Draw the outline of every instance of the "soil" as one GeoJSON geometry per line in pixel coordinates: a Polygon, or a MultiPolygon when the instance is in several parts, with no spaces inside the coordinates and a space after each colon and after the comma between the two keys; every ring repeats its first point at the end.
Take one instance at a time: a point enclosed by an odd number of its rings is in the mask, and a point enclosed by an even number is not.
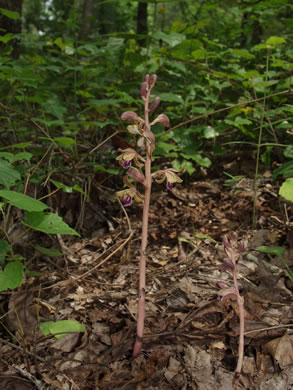
{"type": "MultiPolygon", "coordinates": [[[[40,274],[27,273],[22,288],[1,294],[0,360],[0,390],[17,389],[107,390],[122,389],[177,390],[282,389],[293,389],[293,284],[288,275],[293,266],[293,241],[292,206],[278,197],[278,184],[271,179],[271,172],[264,172],[256,187],[246,170],[237,166],[235,170],[240,177],[232,181],[222,174],[200,171],[195,178],[187,177],[171,191],[154,185],[149,218],[149,235],[147,256],[146,297],[146,314],[142,353],[133,360],[132,353],[136,332],[136,322],[142,205],[134,203],[124,211],[113,195],[115,178],[97,179],[92,185],[91,200],[84,200],[80,194],[59,194],[55,201],[64,220],[80,231],[81,237],[64,236],[59,237],[33,233],[19,244],[19,250],[29,261],[25,268],[40,274]],[[245,333],[244,362],[240,377],[235,379],[234,371],[237,365],[239,328],[239,312],[236,300],[219,300],[219,280],[232,286],[231,273],[219,269],[225,256],[222,241],[224,236],[236,232],[246,248],[237,266],[240,290],[245,306],[245,333]],[[41,322],[71,320],[77,321],[85,327],[85,331],[70,333],[58,339],[51,334],[45,336],[39,331],[41,322]],[[62,256],[36,255],[31,243],[62,251],[62,256]],[[283,259],[259,250],[260,246],[285,248],[283,259]],[[256,197],[255,225],[253,221],[254,193],[256,197]]],[[[233,173],[233,161],[222,168],[233,173]]]]}

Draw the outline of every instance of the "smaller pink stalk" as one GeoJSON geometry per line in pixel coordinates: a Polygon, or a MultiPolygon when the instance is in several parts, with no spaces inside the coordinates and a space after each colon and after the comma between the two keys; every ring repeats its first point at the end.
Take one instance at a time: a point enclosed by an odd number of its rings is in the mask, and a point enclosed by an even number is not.
{"type": "Polygon", "coordinates": [[[219,293],[221,300],[230,299],[236,299],[238,305],[239,311],[239,334],[238,357],[237,366],[235,370],[235,374],[234,379],[236,382],[239,379],[243,364],[244,354],[244,334],[245,326],[244,303],[244,298],[239,294],[237,263],[241,255],[244,250],[244,246],[243,242],[238,242],[238,237],[237,233],[232,233],[230,237],[225,236],[223,240],[225,253],[228,257],[223,260],[223,262],[220,267],[220,270],[227,270],[231,272],[233,277],[233,287],[228,287],[224,282],[219,282],[218,284],[221,288],[219,293]]]}

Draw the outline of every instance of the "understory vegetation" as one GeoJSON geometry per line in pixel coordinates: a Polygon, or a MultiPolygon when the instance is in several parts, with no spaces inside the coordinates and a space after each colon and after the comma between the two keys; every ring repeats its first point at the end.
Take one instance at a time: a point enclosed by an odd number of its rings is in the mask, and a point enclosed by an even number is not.
{"type": "MultiPolygon", "coordinates": [[[[293,247],[292,222],[293,182],[293,101],[292,83],[293,61],[293,5],[287,0],[207,1],[166,1],[22,0],[0,0],[0,285],[2,307],[0,317],[1,380],[9,386],[10,377],[1,375],[14,363],[20,378],[26,376],[37,389],[44,383],[51,388],[75,389],[146,388],[203,389],[215,388],[210,378],[202,377],[195,356],[222,362],[222,368],[233,375],[238,355],[239,311],[229,297],[222,303],[218,298],[217,282],[228,287],[226,278],[234,277],[234,294],[241,303],[241,320],[246,316],[250,325],[254,320],[249,285],[267,288],[262,279],[282,281],[281,293],[270,300],[287,309],[285,323],[283,311],[276,321],[259,319],[259,328],[281,326],[283,333],[247,337],[241,322],[243,374],[234,386],[265,389],[255,377],[266,378],[260,367],[264,351],[282,369],[293,364],[292,353],[288,364],[281,362],[272,344],[260,351],[262,345],[290,335],[292,325],[293,247]],[[140,297],[146,293],[146,324],[138,334],[148,357],[139,355],[135,362],[117,364],[130,354],[135,336],[138,260],[140,256],[151,264],[140,289],[140,297]],[[147,188],[157,170],[167,181],[167,188],[153,183],[147,214],[149,233],[144,235],[141,253],[136,245],[141,238],[142,205],[133,201],[139,192],[129,192],[134,182],[147,188]],[[223,272],[223,240],[229,253],[229,234],[245,242],[233,267],[223,272]],[[90,334],[99,335],[99,374],[95,376],[92,365],[97,357],[84,358],[73,352],[76,345],[84,352],[92,342],[90,334]],[[56,373],[39,351],[52,342],[58,367],[56,373]],[[159,103],[160,116],[152,113],[151,131],[146,135],[144,125],[149,122],[147,110],[154,111],[159,103]],[[83,379],[78,379],[73,372],[77,360],[86,366],[83,379]],[[206,328],[208,341],[204,342],[196,331],[206,328]],[[30,323],[21,310],[33,307],[30,323]],[[258,360],[252,374],[246,361],[258,360]],[[163,372],[164,380],[155,375],[155,366],[163,372]],[[128,153],[139,146],[143,156],[128,153]],[[205,304],[207,312],[192,320],[194,313],[201,313],[205,304]],[[208,288],[205,292],[198,280],[202,277],[208,288]],[[183,338],[189,352],[179,349],[183,338]],[[125,167],[130,172],[126,182],[123,176],[125,167]],[[179,381],[180,364],[186,368],[179,381]],[[125,118],[139,127],[127,126],[125,118]],[[177,352],[170,348],[176,338],[177,352]],[[14,362],[15,345],[20,354],[14,362]],[[69,354],[71,364],[61,359],[69,354]],[[146,84],[150,94],[138,86],[146,84]],[[179,375],[174,383],[172,371],[179,375]],[[129,167],[132,159],[138,168],[129,167]],[[143,176],[141,167],[148,164],[143,176]],[[61,343],[67,337],[69,346],[61,343]],[[250,267],[244,269],[245,258],[250,267]],[[187,334],[195,331],[194,339],[187,334]]],[[[246,332],[257,331],[247,325],[246,332]]]]}

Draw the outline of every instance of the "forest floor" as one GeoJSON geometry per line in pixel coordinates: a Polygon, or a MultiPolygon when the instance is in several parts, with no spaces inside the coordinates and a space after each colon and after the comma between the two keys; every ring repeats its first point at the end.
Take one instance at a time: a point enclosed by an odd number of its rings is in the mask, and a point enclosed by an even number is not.
{"type": "Polygon", "coordinates": [[[225,185],[226,176],[203,172],[194,180],[180,184],[171,192],[155,186],[152,196],[149,223],[149,237],[147,258],[145,334],[142,353],[135,359],[131,359],[136,330],[137,295],[142,206],[135,203],[127,209],[127,217],[119,203],[109,194],[105,184],[97,184],[95,194],[90,201],[76,207],[70,197],[58,201],[65,220],[78,220],[81,227],[81,238],[66,237],[50,239],[45,235],[38,235],[38,244],[61,250],[65,256],[56,258],[39,256],[32,259],[29,270],[41,272],[40,276],[27,276],[20,291],[1,294],[0,361],[0,390],[17,389],[105,390],[158,389],[228,390],[234,388],[232,384],[237,361],[239,328],[238,309],[234,300],[219,301],[217,282],[223,280],[230,284],[231,275],[218,269],[224,257],[222,241],[224,235],[235,231],[245,243],[245,251],[239,263],[239,278],[240,290],[245,302],[245,355],[242,374],[237,389],[282,390],[293,389],[293,284],[287,276],[284,263],[278,258],[258,251],[259,246],[283,246],[286,250],[284,259],[289,267],[293,267],[293,248],[292,207],[280,200],[276,183],[272,181],[270,172],[264,172],[257,189],[257,201],[256,228],[252,228],[254,182],[244,174],[230,186],[225,185]],[[41,321],[75,319],[85,326],[86,332],[69,334],[57,340],[52,336],[43,336],[37,329],[41,321]]]}

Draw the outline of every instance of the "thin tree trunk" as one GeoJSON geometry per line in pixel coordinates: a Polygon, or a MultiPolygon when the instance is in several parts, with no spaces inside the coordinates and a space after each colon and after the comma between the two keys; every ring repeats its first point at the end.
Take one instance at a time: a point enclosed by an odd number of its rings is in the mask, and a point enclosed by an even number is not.
{"type": "Polygon", "coordinates": [[[147,9],[147,3],[138,2],[137,15],[137,34],[140,35],[145,36],[138,40],[139,45],[145,47],[147,43],[147,35],[148,31],[147,20],[147,14],[148,16],[147,9]]]}
{"type": "Polygon", "coordinates": [[[83,5],[83,9],[81,23],[79,34],[79,40],[86,40],[90,34],[91,28],[92,22],[91,24],[91,19],[93,15],[93,0],[84,0],[83,5]]]}

